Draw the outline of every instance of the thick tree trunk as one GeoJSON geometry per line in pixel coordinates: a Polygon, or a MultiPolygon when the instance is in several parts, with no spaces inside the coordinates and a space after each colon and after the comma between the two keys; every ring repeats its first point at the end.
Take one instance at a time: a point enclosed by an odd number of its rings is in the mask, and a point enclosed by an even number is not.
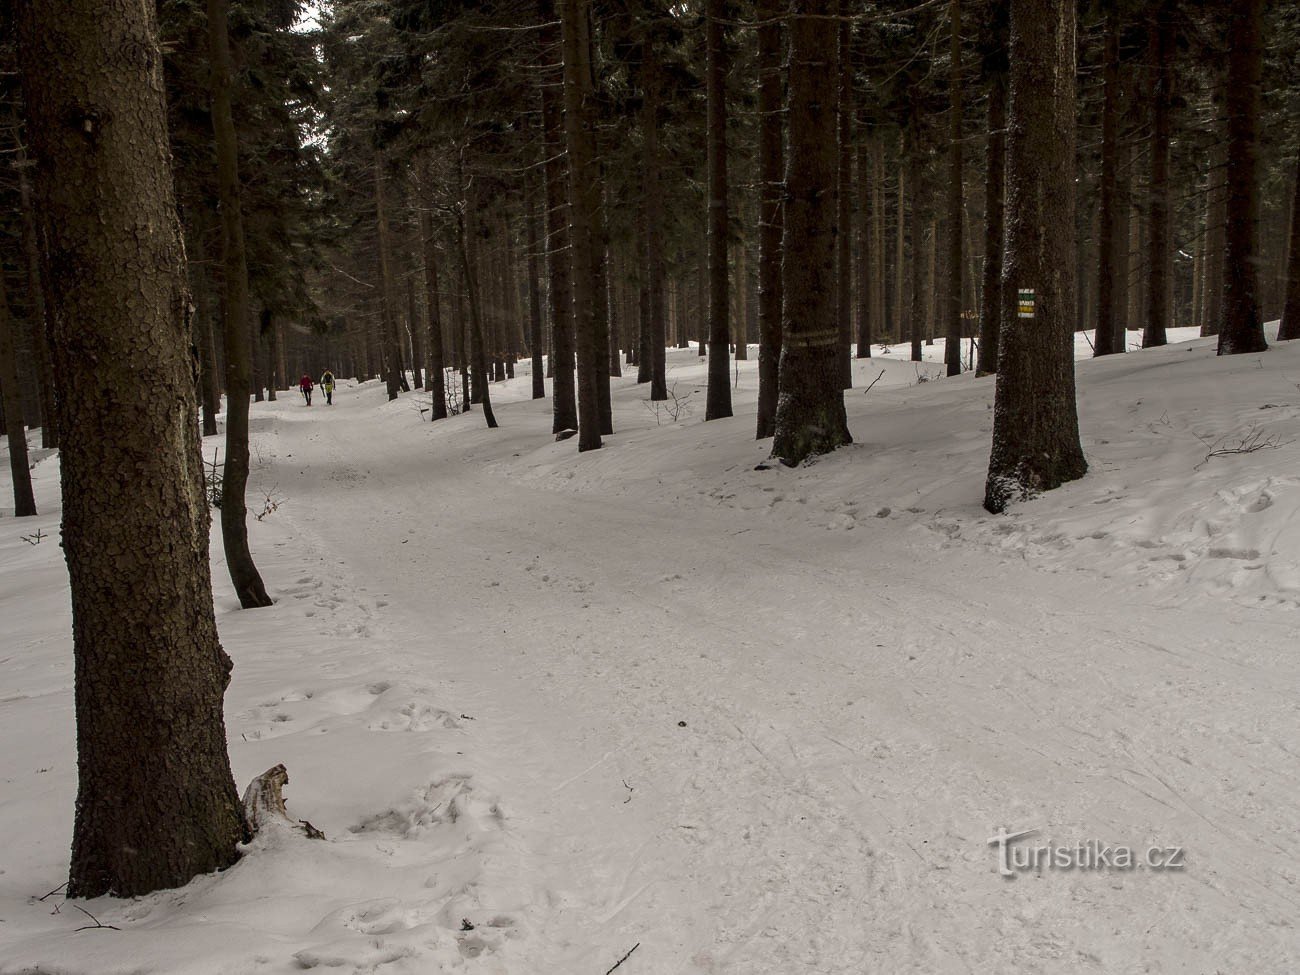
{"type": "Polygon", "coordinates": [[[568,159],[571,238],[569,244],[572,274],[574,328],[578,363],[578,448],[580,452],[602,447],[599,381],[601,348],[597,340],[595,266],[599,257],[595,235],[600,188],[595,157],[594,119],[590,102],[592,90],[589,57],[589,0],[561,0],[563,66],[564,124],[568,159]]]}
{"type": "Polygon", "coordinates": [[[249,470],[248,420],[252,357],[247,270],[237,146],[231,99],[231,61],[228,37],[228,0],[207,0],[207,7],[211,69],[212,115],[217,153],[218,184],[221,203],[224,299],[223,304],[226,368],[226,453],[222,483],[221,526],[227,565],[237,595],[243,608],[269,607],[272,603],[252,558],[247,535],[245,494],[249,470]]]}
{"type": "Polygon", "coordinates": [[[1264,0],[1235,0],[1229,16],[1229,46],[1226,97],[1228,139],[1226,177],[1226,207],[1224,280],[1218,350],[1220,355],[1258,352],[1267,349],[1259,300],[1259,250],[1258,124],[1262,67],[1261,17],[1264,0]]]}
{"type": "MultiPolygon", "coordinates": [[[[27,173],[29,164],[23,145],[19,142],[15,164],[17,171],[22,227],[22,242],[34,337],[34,351],[37,368],[43,417],[42,424],[42,448],[58,448],[57,411],[52,370],[43,276],[40,267],[40,248],[30,185],[27,173]]],[[[15,128],[15,139],[19,138],[15,128]]]]}
{"type": "Polygon", "coordinates": [[[1142,343],[1143,348],[1166,345],[1166,331],[1169,321],[1169,300],[1172,263],[1170,189],[1169,174],[1172,135],[1174,34],[1172,0],[1162,0],[1153,8],[1149,28],[1150,42],[1149,57],[1154,75],[1154,83],[1151,97],[1152,129],[1150,148],[1150,169],[1147,259],[1148,263],[1146,315],[1142,343]]]}
{"type": "Polygon", "coordinates": [[[0,396],[3,401],[5,429],[8,446],[16,517],[33,516],[37,514],[30,472],[25,419],[14,337],[14,324],[10,314],[3,276],[0,272],[0,396]]]}
{"type": "Polygon", "coordinates": [[[1010,502],[1082,477],[1087,468],[1079,439],[1075,393],[1073,340],[1075,305],[1074,203],[1075,160],[1075,0],[1012,0],[1010,100],[1008,138],[1008,207],[1004,277],[1004,318],[995,397],[992,449],[984,505],[990,512],[1002,512],[1010,502]]]}
{"type": "Polygon", "coordinates": [[[54,372],[62,389],[76,394],[58,396],[64,546],[72,597],[78,784],[68,896],[139,896],[233,864],[246,831],[227,756],[222,697],[232,665],[217,641],[208,557],[209,516],[203,490],[195,395],[196,368],[188,330],[183,245],[175,207],[154,6],[123,0],[40,0],[19,5],[19,47],[35,158],[38,211],[43,222],[54,372]]]}
{"type": "Polygon", "coordinates": [[[962,236],[964,201],[963,182],[962,120],[963,114],[961,91],[963,82],[962,73],[961,16],[960,0],[950,0],[949,152],[945,275],[946,287],[944,315],[945,323],[945,354],[946,376],[959,376],[962,371],[961,343],[963,302],[962,297],[962,236]]]}
{"type": "Polygon", "coordinates": [[[708,324],[708,378],[705,420],[709,421],[732,416],[729,351],[730,337],[728,277],[728,198],[726,125],[727,119],[725,84],[729,59],[723,36],[724,0],[707,0],[707,58],[706,81],[707,96],[708,242],[708,324]]]}
{"type": "Polygon", "coordinates": [[[1116,280],[1120,272],[1117,260],[1118,208],[1117,194],[1119,151],[1118,137],[1120,84],[1120,31],[1119,0],[1106,0],[1103,81],[1102,133],[1098,248],[1099,252],[1097,313],[1094,334],[1094,356],[1102,356],[1124,352],[1124,342],[1117,332],[1116,280]]]}
{"type": "Polygon", "coordinates": [[[1278,340],[1290,340],[1300,338],[1300,155],[1298,155],[1295,178],[1293,184],[1293,204],[1291,217],[1287,263],[1285,302],[1278,336],[1278,340]]]}
{"type": "Polygon", "coordinates": [[[439,286],[436,244],[432,218],[427,208],[421,206],[419,214],[427,315],[427,339],[428,387],[431,397],[431,421],[447,418],[447,409],[444,367],[445,359],[439,299],[439,286]]]}
{"type": "Polygon", "coordinates": [[[873,316],[877,285],[873,275],[875,252],[872,234],[876,195],[876,184],[874,168],[875,145],[864,140],[857,148],[858,192],[858,216],[856,224],[858,251],[856,266],[858,286],[856,299],[857,313],[856,358],[870,358],[873,335],[873,316]]]}
{"type": "MultiPolygon", "coordinates": [[[[477,284],[476,262],[478,258],[475,245],[477,231],[467,231],[465,214],[458,211],[458,241],[464,282],[468,300],[470,317],[469,354],[474,383],[488,429],[498,428],[492,407],[489,387],[488,364],[485,348],[485,333],[481,311],[480,294],[477,284]]],[[[470,201],[466,204],[471,210],[471,217],[477,221],[477,210],[470,201]]]]}
{"type": "Polygon", "coordinates": [[[389,400],[395,400],[407,385],[405,377],[395,302],[389,224],[387,211],[385,161],[383,154],[377,151],[374,158],[374,192],[380,274],[380,296],[383,332],[385,373],[384,377],[389,400]]]}
{"type": "Polygon", "coordinates": [[[921,147],[915,143],[919,138],[916,119],[920,116],[913,115],[913,129],[909,135],[907,151],[908,229],[908,244],[907,265],[909,274],[908,335],[910,342],[910,361],[921,362],[923,355],[922,342],[925,329],[927,300],[924,285],[925,262],[922,257],[925,252],[924,228],[921,196],[923,165],[921,147]]]}
{"type": "Polygon", "coordinates": [[[992,78],[988,97],[985,199],[985,254],[982,271],[979,354],[977,375],[984,376],[998,372],[1003,302],[1002,285],[1004,234],[1006,154],[1006,78],[999,72],[992,78]]]}
{"type": "Polygon", "coordinates": [[[836,23],[829,18],[834,0],[792,0],[789,24],[789,156],[787,164],[783,246],[783,273],[782,350],[773,456],[792,465],[852,442],[847,425],[839,369],[840,338],[835,313],[835,199],[825,188],[833,186],[837,172],[836,72],[827,69],[826,59],[836,46],[836,23]]]}
{"type": "Polygon", "coordinates": [[[527,260],[529,315],[529,335],[528,340],[531,359],[531,375],[532,399],[545,398],[545,366],[544,359],[545,339],[543,323],[539,252],[540,238],[538,227],[540,220],[538,208],[537,177],[530,173],[525,180],[526,197],[525,201],[528,251],[527,260]]]}
{"type": "Polygon", "coordinates": [[[756,9],[758,22],[758,139],[759,219],[758,292],[759,380],[756,438],[761,439],[775,435],[779,391],[779,368],[782,345],[782,277],[781,258],[784,188],[782,67],[782,22],[779,18],[783,6],[776,0],[760,0],[756,9]]]}
{"type": "MultiPolygon", "coordinates": [[[[839,376],[842,389],[849,389],[852,385],[852,291],[853,269],[851,241],[852,213],[852,157],[853,74],[850,53],[851,28],[848,20],[839,20],[837,42],[839,69],[837,86],[838,90],[837,135],[838,146],[836,190],[837,209],[836,232],[837,258],[836,311],[840,340],[839,376]]],[[[848,0],[839,0],[839,13],[844,16],[852,12],[848,0]]]]}
{"type": "Polygon", "coordinates": [[[553,374],[553,433],[579,428],[574,373],[575,342],[569,223],[570,207],[566,166],[564,125],[560,90],[563,86],[563,74],[557,58],[562,43],[561,32],[555,24],[556,16],[553,0],[539,0],[539,17],[544,25],[539,31],[542,59],[547,65],[540,86],[544,138],[547,259],[553,347],[551,370],[553,374]]]}

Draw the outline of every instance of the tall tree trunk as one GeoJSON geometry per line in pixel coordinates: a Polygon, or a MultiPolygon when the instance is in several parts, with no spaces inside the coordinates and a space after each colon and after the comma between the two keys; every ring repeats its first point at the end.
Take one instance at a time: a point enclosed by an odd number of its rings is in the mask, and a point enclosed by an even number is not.
{"type": "Polygon", "coordinates": [[[783,251],[790,259],[783,261],[782,351],[773,456],[792,465],[852,442],[847,423],[839,371],[839,333],[835,313],[836,254],[833,230],[837,218],[834,196],[825,191],[837,178],[836,72],[826,69],[827,54],[836,48],[836,24],[830,17],[834,0],[791,0],[789,75],[789,157],[787,161],[783,251]]]}
{"type": "Polygon", "coordinates": [[[600,203],[600,188],[595,157],[594,119],[591,102],[592,86],[589,58],[589,0],[561,0],[563,63],[564,126],[568,159],[571,238],[569,242],[572,274],[574,328],[578,363],[578,448],[580,452],[602,447],[599,381],[599,360],[603,351],[597,340],[595,265],[599,258],[595,231],[600,203]]]}
{"type": "MultiPolygon", "coordinates": [[[[592,214],[593,274],[592,286],[594,335],[595,348],[593,352],[601,433],[605,435],[613,435],[610,380],[611,374],[609,351],[611,340],[610,305],[608,299],[609,261],[609,242],[605,212],[605,201],[603,168],[597,155],[593,168],[599,182],[593,194],[596,206],[592,214]]],[[[593,118],[593,154],[598,146],[593,118]]],[[[589,87],[589,107],[592,98],[589,87]]],[[[594,113],[594,106],[588,109],[594,113]]]]}
{"type": "Polygon", "coordinates": [[[1079,438],[1075,393],[1073,340],[1075,305],[1074,207],[1075,155],[1075,0],[1012,0],[1007,194],[1009,202],[1004,273],[1004,320],[995,395],[992,447],[984,505],[990,512],[1002,512],[1010,502],[1082,477],[1087,468],[1079,438]]]}
{"type": "Polygon", "coordinates": [[[1006,156],[1006,77],[999,71],[991,80],[988,98],[985,197],[985,254],[982,271],[979,356],[977,375],[984,376],[998,372],[1003,303],[1002,286],[1004,235],[1006,156]]]}
{"type": "Polygon", "coordinates": [[[207,9],[211,68],[212,118],[216,142],[219,198],[221,202],[224,301],[223,305],[226,369],[226,453],[222,483],[221,526],[227,565],[237,595],[243,608],[269,607],[272,603],[252,558],[247,535],[245,494],[249,470],[248,416],[252,358],[247,270],[236,133],[231,102],[231,61],[228,36],[228,0],[207,0],[207,9]]]}
{"type": "Polygon", "coordinates": [[[565,156],[565,137],[560,90],[563,86],[563,72],[556,58],[562,43],[561,32],[555,24],[556,16],[553,0],[539,0],[539,15],[544,26],[539,31],[542,58],[547,64],[540,86],[545,154],[545,190],[547,257],[553,350],[551,369],[553,376],[553,433],[579,428],[574,373],[575,339],[569,227],[570,211],[566,165],[572,164],[565,156]]]}
{"type": "Polygon", "coordinates": [[[1099,252],[1097,317],[1094,335],[1094,356],[1103,356],[1126,351],[1122,342],[1116,343],[1116,279],[1120,271],[1117,261],[1118,203],[1116,197],[1119,159],[1120,33],[1119,0],[1106,0],[1103,65],[1104,85],[1103,103],[1098,248],[1099,252]]]}
{"type": "Polygon", "coordinates": [[[208,555],[209,517],[203,489],[182,238],[174,200],[155,6],[123,0],[41,0],[17,6],[24,89],[35,159],[38,211],[43,222],[54,372],[65,395],[58,396],[64,548],[72,598],[78,781],[68,897],[135,896],[185,884],[194,876],[233,864],[246,831],[228,760],[221,699],[232,667],[216,636],[208,555]]]}
{"type": "Polygon", "coordinates": [[[1300,338],[1300,154],[1298,154],[1296,170],[1293,186],[1293,203],[1291,217],[1287,263],[1285,303],[1278,336],[1278,340],[1290,340],[1300,338]]]}
{"type": "Polygon", "coordinates": [[[949,157],[946,240],[945,361],[947,377],[960,375],[962,370],[961,348],[962,330],[962,236],[964,200],[963,183],[962,121],[963,115],[961,92],[962,83],[961,7],[960,0],[950,0],[949,157]]]}
{"type": "Polygon", "coordinates": [[[445,378],[445,358],[439,300],[439,284],[436,243],[432,217],[428,209],[422,206],[419,212],[427,315],[428,371],[428,387],[431,397],[431,421],[447,418],[445,378]]]}
{"type": "Polygon", "coordinates": [[[858,243],[857,270],[857,313],[856,358],[870,358],[873,333],[873,315],[877,285],[873,275],[875,248],[872,236],[877,188],[874,168],[875,144],[864,141],[857,147],[858,195],[858,217],[856,225],[856,235],[858,243]]]}
{"type": "MultiPolygon", "coordinates": [[[[837,324],[840,335],[839,377],[842,388],[849,389],[852,385],[852,251],[851,247],[852,205],[852,150],[853,75],[850,55],[851,28],[848,20],[839,20],[837,44],[839,68],[837,85],[838,91],[837,133],[838,147],[836,187],[837,212],[836,229],[837,260],[836,303],[837,324]]],[[[842,17],[851,13],[848,0],[839,0],[838,9],[842,17]]]]}
{"type": "Polygon", "coordinates": [[[666,378],[666,277],[663,236],[663,204],[661,186],[661,156],[659,148],[659,108],[662,98],[662,78],[653,28],[648,28],[643,53],[644,90],[645,100],[642,116],[644,139],[643,180],[644,192],[643,204],[646,265],[644,269],[648,294],[648,322],[646,346],[650,362],[650,398],[652,402],[665,401],[668,397],[666,378]]]}
{"type": "Polygon", "coordinates": [[[1172,0],[1160,0],[1151,13],[1149,58],[1155,76],[1151,100],[1152,114],[1152,131],[1150,151],[1149,216],[1147,315],[1142,342],[1143,349],[1166,345],[1166,329],[1169,322],[1169,299],[1172,268],[1171,219],[1169,172],[1172,137],[1174,30],[1172,0]]]}
{"type": "Polygon", "coordinates": [[[8,446],[16,517],[33,516],[37,514],[30,472],[26,432],[26,425],[14,337],[14,324],[10,314],[3,273],[0,273],[0,395],[3,403],[5,427],[8,446]]]}
{"type": "Polygon", "coordinates": [[[926,324],[926,293],[924,289],[925,250],[924,219],[921,198],[923,164],[921,147],[916,143],[919,139],[919,115],[914,114],[907,150],[908,230],[908,246],[907,264],[909,275],[909,318],[910,360],[919,363],[923,357],[922,342],[926,324]]]}
{"type": "Polygon", "coordinates": [[[899,138],[899,149],[898,188],[895,227],[894,299],[893,326],[896,333],[890,337],[901,343],[907,336],[907,324],[910,320],[910,299],[906,281],[907,255],[909,227],[907,217],[908,208],[907,183],[908,169],[906,135],[904,131],[899,138]]]}
{"type": "Polygon", "coordinates": [[[385,373],[384,377],[389,401],[396,399],[400,391],[407,391],[395,302],[389,222],[387,214],[385,160],[382,152],[376,152],[374,160],[374,189],[380,275],[380,295],[383,330],[385,373]]]}
{"type": "Polygon", "coordinates": [[[1130,235],[1133,218],[1130,200],[1130,184],[1131,176],[1128,171],[1127,158],[1130,152],[1120,148],[1115,195],[1114,278],[1113,349],[1118,353],[1127,351],[1127,339],[1130,284],[1130,235]]]}
{"type": "Polygon", "coordinates": [[[29,165],[15,120],[15,138],[18,142],[15,164],[20,194],[20,207],[22,223],[22,242],[34,335],[34,350],[39,383],[43,418],[42,427],[42,448],[58,448],[57,411],[51,363],[44,282],[40,266],[40,247],[27,170],[29,165]]]}
{"type": "Polygon", "coordinates": [[[545,338],[543,324],[539,253],[540,239],[538,228],[540,220],[538,208],[537,176],[530,172],[525,179],[526,197],[525,201],[528,251],[527,262],[529,314],[529,348],[531,359],[531,373],[532,399],[545,398],[544,362],[545,338]]]}
{"type": "MultiPolygon", "coordinates": [[[[488,362],[485,347],[485,334],[477,279],[476,264],[478,257],[476,252],[477,228],[471,231],[467,230],[464,211],[457,213],[458,240],[464,283],[468,299],[470,318],[469,353],[474,385],[478,392],[487,427],[493,429],[498,427],[492,407],[489,386],[488,362]]],[[[471,209],[471,219],[478,220],[478,210],[471,199],[466,206],[471,209]]]]}
{"type": "Polygon", "coordinates": [[[708,378],[705,420],[709,421],[732,416],[729,352],[730,337],[728,277],[728,200],[726,124],[727,118],[725,84],[729,60],[723,34],[724,0],[707,0],[707,61],[706,78],[707,100],[708,238],[708,323],[708,378]]]}
{"type": "Polygon", "coordinates": [[[781,258],[784,188],[782,67],[782,4],[777,0],[760,0],[755,10],[758,21],[758,135],[759,225],[758,288],[759,384],[757,410],[757,440],[775,435],[779,387],[779,368],[782,345],[782,277],[781,258]]]}
{"type": "Polygon", "coordinates": [[[1224,280],[1218,350],[1220,355],[1258,352],[1266,349],[1259,297],[1259,250],[1258,123],[1262,66],[1261,23],[1263,0],[1234,0],[1229,17],[1229,46],[1226,94],[1228,140],[1226,176],[1226,207],[1224,280]]]}

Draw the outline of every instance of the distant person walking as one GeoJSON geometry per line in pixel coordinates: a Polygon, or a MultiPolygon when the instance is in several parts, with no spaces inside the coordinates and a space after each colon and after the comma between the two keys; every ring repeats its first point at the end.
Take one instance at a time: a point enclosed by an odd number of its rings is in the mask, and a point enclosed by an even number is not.
{"type": "Polygon", "coordinates": [[[313,388],[313,381],[309,374],[305,374],[300,378],[299,386],[305,401],[306,405],[311,406],[311,401],[313,388]]]}
{"type": "Polygon", "coordinates": [[[335,385],[335,379],[332,372],[327,368],[320,378],[319,385],[326,395],[327,405],[332,405],[332,395],[335,385]]]}

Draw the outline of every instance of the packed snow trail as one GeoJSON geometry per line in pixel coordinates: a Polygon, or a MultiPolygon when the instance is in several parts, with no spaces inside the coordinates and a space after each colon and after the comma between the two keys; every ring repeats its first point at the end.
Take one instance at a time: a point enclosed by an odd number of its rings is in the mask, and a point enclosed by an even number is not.
{"type": "MultiPolygon", "coordinates": [[[[237,664],[228,717],[239,784],[278,760],[290,767],[290,810],[326,831],[328,845],[283,836],[220,878],[195,883],[203,908],[264,888],[263,910],[230,905],[229,919],[250,929],[217,965],[193,958],[185,971],[604,972],[636,944],[620,973],[1283,972],[1297,968],[1297,623],[1282,591],[1255,605],[1131,585],[1116,528],[1052,526],[1109,511],[1086,492],[1128,496],[1102,475],[1056,494],[1060,510],[995,520],[978,510],[990,386],[967,379],[915,387],[910,363],[859,364],[859,389],[886,368],[867,405],[849,393],[856,446],[802,470],[767,469],[748,414],[713,423],[655,424],[628,380],[616,389],[617,435],[595,454],[550,442],[548,403],[511,402],[506,385],[499,432],[482,430],[478,412],[432,425],[416,423],[408,400],[386,405],[376,384],[338,390],[335,406],[263,411],[259,484],[288,499],[253,530],[264,554],[272,546],[278,646],[260,650],[268,625],[254,614],[225,612],[221,632],[237,664]],[[1002,826],[1056,840],[1184,848],[1186,870],[1047,871],[1003,879],[989,838],[1002,826]],[[296,671],[296,688],[249,709],[296,671]]],[[[207,923],[172,895],[159,895],[160,937],[207,923]]],[[[34,938],[18,960],[69,958],[34,938]]],[[[183,970],[136,940],[157,971],[183,970]]],[[[1295,488],[1277,482],[1273,508],[1295,502],[1295,488]]],[[[1121,378],[1105,394],[1121,423],[1121,378]]],[[[696,366],[683,357],[673,363],[688,386],[696,366]]]]}

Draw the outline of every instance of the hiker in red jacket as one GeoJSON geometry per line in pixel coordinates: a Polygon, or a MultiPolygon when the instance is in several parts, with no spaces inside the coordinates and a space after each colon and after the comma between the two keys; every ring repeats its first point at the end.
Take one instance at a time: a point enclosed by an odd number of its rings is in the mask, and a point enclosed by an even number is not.
{"type": "Polygon", "coordinates": [[[309,374],[305,374],[301,377],[299,385],[305,401],[306,405],[310,406],[313,388],[313,381],[309,374]]]}

